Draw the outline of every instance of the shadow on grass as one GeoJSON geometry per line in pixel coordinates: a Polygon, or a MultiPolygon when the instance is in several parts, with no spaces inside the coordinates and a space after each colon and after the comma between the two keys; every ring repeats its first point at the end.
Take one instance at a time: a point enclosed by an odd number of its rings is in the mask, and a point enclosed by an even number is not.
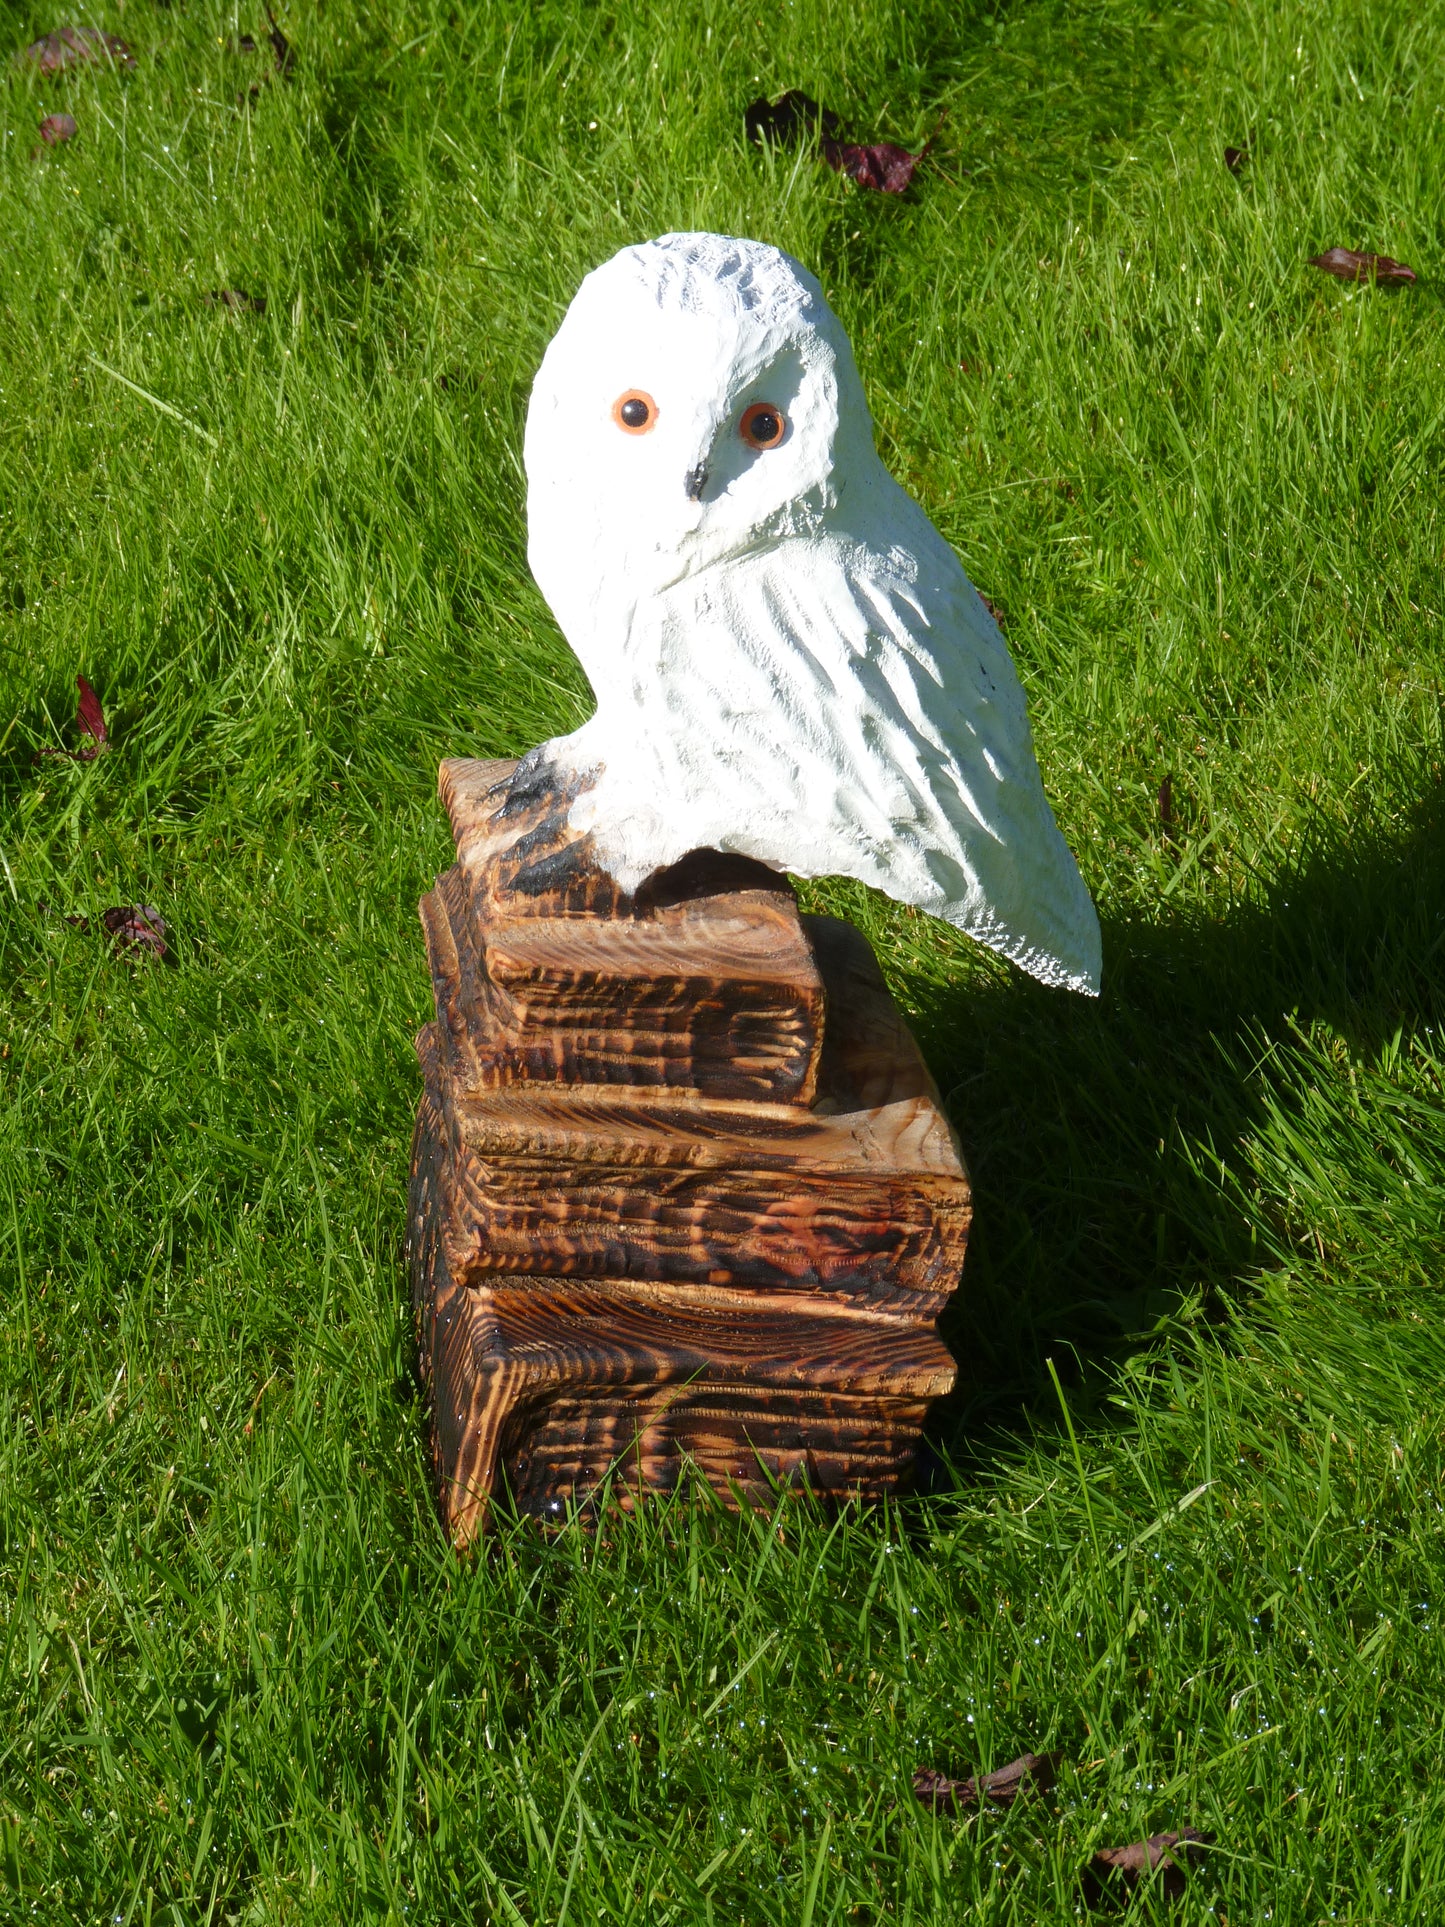
{"type": "Polygon", "coordinates": [[[1089,1408],[1089,1369],[1128,1349],[1188,1296],[1202,1295],[1206,1309],[1238,1300],[1265,1259],[1249,1212],[1243,1144],[1261,1120],[1261,1067],[1273,1046],[1322,1021],[1359,1060],[1445,1016],[1445,791],[1432,790],[1395,832],[1346,839],[1317,827],[1277,885],[1217,921],[1105,922],[1105,992],[1097,1003],[1042,989],[1016,975],[995,990],[941,992],[935,983],[900,981],[963,1142],[976,1190],[976,1226],[961,1290],[942,1327],[964,1364],[958,1389],[934,1414],[929,1433],[962,1469],[984,1449],[984,1438],[1028,1427],[1031,1411],[1059,1416],[1045,1361],[1052,1353],[1089,1408]]]}
{"type": "MultiPolygon", "coordinates": [[[[1192,84],[1192,41],[1201,21],[1198,5],[1184,3],[1148,11],[1104,7],[1085,24],[1069,0],[998,0],[970,8],[944,7],[914,19],[915,39],[898,58],[867,77],[890,115],[905,117],[879,130],[895,138],[933,137],[932,158],[913,193],[901,201],[865,194],[847,197],[827,235],[817,265],[828,287],[849,279],[888,295],[897,275],[897,224],[923,217],[936,178],[975,189],[967,211],[975,226],[980,275],[996,239],[1042,212],[1060,217],[1127,158],[1127,146],[1149,127],[1176,125],[1192,84]],[[918,117],[916,126],[905,124],[910,106],[918,117]]],[[[830,103],[856,119],[863,103],[840,98],[830,103]]]]}

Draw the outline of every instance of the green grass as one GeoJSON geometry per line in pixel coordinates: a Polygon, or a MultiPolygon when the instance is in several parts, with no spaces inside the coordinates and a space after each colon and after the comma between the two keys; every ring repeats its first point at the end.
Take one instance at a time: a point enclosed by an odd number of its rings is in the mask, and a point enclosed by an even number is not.
{"type": "MultiPolygon", "coordinates": [[[[7,995],[0,1016],[0,1919],[26,1922],[1025,1923],[1073,1922],[1091,1851],[1188,1821],[1217,1838],[1178,1921],[1415,1923],[1445,1917],[1444,1342],[1445,819],[1442,0],[1019,0],[999,7],[877,0],[297,7],[297,76],[236,110],[255,68],[223,45],[258,13],[134,0],[100,19],[138,48],[135,72],[0,80],[0,938],[7,995]],[[966,1365],[929,1495],[882,1512],[735,1521],[693,1492],[590,1537],[506,1525],[471,1565],[448,1556],[432,1515],[401,1254],[406,1150],[429,990],[414,900],[448,856],[433,767],[444,754],[514,752],[583,718],[587,691],[525,570],[519,440],[529,377],[581,273],[625,242],[689,224],[776,240],[819,271],[855,342],[885,453],[1007,615],[1048,786],[1104,919],[1106,992],[1097,1006],[1041,990],[940,926],[842,885],[806,893],[864,923],[945,1087],[977,1181],[977,1236],[950,1326],[966,1365]],[[740,138],[748,98],[802,84],[865,131],[918,140],[947,108],[935,164],[897,204],[740,138]],[[933,1819],[907,1792],[914,1766],[992,1766],[1048,1746],[1067,1757],[1056,1794],[969,1822],[933,1819]],[[127,966],[64,917],[151,902],[174,926],[175,968],[127,966]],[[1422,275],[1401,292],[1340,287],[1302,264],[1333,243],[1388,251],[1422,275]],[[104,696],[115,747],[89,766],[33,757],[65,736],[80,670],[104,696]],[[71,147],[31,159],[39,116],[64,104],[81,124],[71,147]],[[221,286],[265,294],[265,316],[204,305],[221,286]]],[[[2,0],[7,46],[64,20],[2,0]]]]}

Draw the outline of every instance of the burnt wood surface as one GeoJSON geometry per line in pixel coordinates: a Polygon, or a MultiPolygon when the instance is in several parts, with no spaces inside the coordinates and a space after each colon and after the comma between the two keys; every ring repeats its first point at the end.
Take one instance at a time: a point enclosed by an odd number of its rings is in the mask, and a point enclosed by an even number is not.
{"type": "Polygon", "coordinates": [[[787,879],[747,859],[700,851],[655,876],[630,898],[591,864],[586,839],[569,838],[565,820],[569,797],[549,794],[520,808],[506,802],[510,763],[454,761],[442,764],[440,788],[456,833],[459,862],[421,903],[440,1015],[444,1003],[452,1075],[475,1089],[522,1083],[652,1085],[717,1095],[808,1102],[814,1094],[824,1021],[823,988],[787,879]]]}
{"type": "Polygon", "coordinates": [[[421,903],[438,1014],[417,1039],[424,1081],[413,1150],[408,1243],[442,1517],[459,1545],[476,1536],[499,1477],[522,1509],[553,1519],[589,1502],[607,1477],[618,1498],[671,1486],[690,1463],[735,1503],[770,1503],[777,1483],[801,1480],[825,1494],[876,1498],[905,1479],[928,1403],[951,1387],[955,1367],[933,1324],[959,1277],[971,1214],[968,1181],[934,1086],[863,937],[846,922],[800,916],[788,880],[747,860],[699,851],[627,896],[592,864],[586,841],[566,832],[571,797],[526,763],[444,763],[440,783],[460,859],[421,903]]]}

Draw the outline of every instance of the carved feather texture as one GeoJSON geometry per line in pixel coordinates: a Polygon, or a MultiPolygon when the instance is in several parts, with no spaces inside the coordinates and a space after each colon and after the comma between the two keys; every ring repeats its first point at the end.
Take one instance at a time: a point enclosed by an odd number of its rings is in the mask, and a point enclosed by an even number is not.
{"type": "Polygon", "coordinates": [[[546,355],[534,389],[526,439],[532,569],[594,686],[598,711],[581,730],[546,747],[559,773],[583,782],[570,819],[625,888],[699,846],[739,852],[803,876],[846,874],[954,924],[1047,982],[1097,993],[1101,946],[1095,910],[1043,792],[1021,689],[1004,641],[950,546],[882,466],[848,341],[811,275],[776,249],[710,235],[677,235],[625,251],[587,278],[546,355]],[[757,402],[783,413],[787,433],[773,449],[749,447],[738,425],[757,402]],[[653,413],[646,433],[622,433],[612,412],[618,397],[645,392],[653,413]]]}

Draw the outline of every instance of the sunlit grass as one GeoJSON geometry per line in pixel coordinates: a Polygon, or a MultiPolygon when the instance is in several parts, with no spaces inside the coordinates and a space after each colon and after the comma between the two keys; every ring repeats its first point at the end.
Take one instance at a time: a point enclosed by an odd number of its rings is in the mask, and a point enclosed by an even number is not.
{"type": "MultiPolygon", "coordinates": [[[[1189,1821],[1217,1841],[1176,1920],[1424,1922],[1444,1905],[1441,1330],[1445,914],[1442,713],[1441,8],[1369,0],[856,4],[327,8],[287,16],[297,74],[237,109],[266,60],[228,50],[262,15],[135,0],[102,22],[136,46],[136,71],[0,81],[0,859],[0,1076],[0,1919],[145,1922],[1073,1922],[1091,1851],[1189,1821]],[[450,1559],[432,1516],[400,1247],[416,1032],[430,998],[415,901],[449,851],[432,784],[441,755],[514,752],[583,718],[588,693],[525,569],[519,434],[531,372],[581,273],[628,240],[686,225],[773,239],[818,270],[854,339],[885,452],[1006,615],[1049,788],[1104,919],[1106,989],[1098,1005],[1043,991],[943,928],[844,885],[807,891],[869,930],[946,1091],[978,1184],[977,1236],[949,1329],[964,1365],[926,1497],[887,1512],[734,1521],[696,1492],[590,1537],[506,1525],[472,1565],[450,1559]],[[743,105],[800,84],[865,133],[919,142],[946,112],[934,163],[903,202],[867,196],[805,158],[745,147],[743,105]],[[933,1819],[907,1791],[914,1766],[989,1767],[1049,1747],[1067,1758],[1055,1795],[968,1823],[933,1819]],[[153,903],[172,926],[174,967],[129,966],[67,918],[153,903]],[[1399,292],[1341,287],[1302,264],[1334,243],[1389,252],[1422,276],[1399,292]],[[85,766],[33,754],[68,740],[78,670],[102,693],[115,743],[85,766]],[[39,118],[63,104],[78,139],[32,160],[39,118]],[[265,315],[206,304],[223,287],[265,296],[265,315]]],[[[61,23],[5,3],[6,47],[61,23]]]]}

